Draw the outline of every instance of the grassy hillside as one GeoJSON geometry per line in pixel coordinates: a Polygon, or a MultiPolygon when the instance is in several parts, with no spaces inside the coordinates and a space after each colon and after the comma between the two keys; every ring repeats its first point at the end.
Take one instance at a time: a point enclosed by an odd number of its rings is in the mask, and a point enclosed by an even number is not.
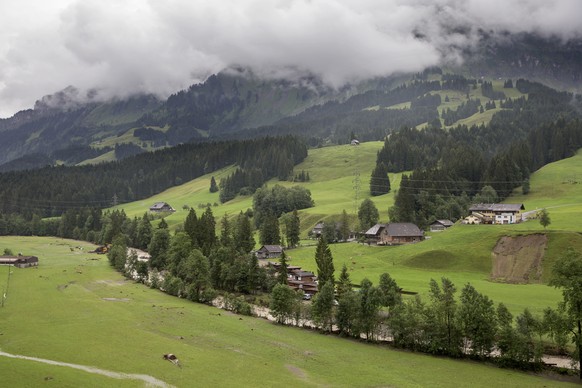
{"type": "MultiPolygon", "coordinates": [[[[455,381],[471,381],[471,386],[538,387],[566,386],[565,383],[472,362],[458,361],[399,351],[294,328],[286,328],[262,319],[241,317],[210,307],[189,302],[125,280],[110,268],[105,257],[86,253],[90,246],[81,242],[48,238],[1,237],[0,250],[6,247],[41,257],[38,269],[13,269],[6,304],[0,311],[0,350],[7,353],[96,367],[107,371],[147,375],[177,387],[198,386],[332,386],[336,387],[381,386],[414,387],[423,386],[448,387],[455,381]],[[182,369],[162,359],[162,355],[171,352],[180,358],[182,369]]],[[[138,380],[127,379],[121,380],[60,366],[50,365],[28,360],[8,358],[0,355],[3,386],[28,387],[50,384],[58,387],[150,386],[138,380]]],[[[0,267],[0,289],[5,290],[8,267],[0,267]]]]}
{"type": "MultiPolygon", "coordinates": [[[[376,153],[382,146],[383,142],[368,142],[356,147],[347,145],[327,147],[309,150],[308,158],[295,168],[296,172],[304,171],[310,173],[311,181],[304,183],[282,182],[273,179],[268,185],[280,184],[284,186],[301,185],[310,190],[316,206],[312,208],[301,211],[303,237],[307,237],[307,232],[318,220],[340,215],[344,209],[353,216],[358,210],[354,211],[356,195],[355,180],[358,175],[360,180],[359,200],[369,197],[369,179],[376,160],[376,153]]],[[[224,214],[233,215],[252,207],[252,197],[240,197],[221,205],[217,193],[209,193],[210,180],[213,175],[218,183],[221,178],[228,176],[234,169],[228,168],[204,176],[190,182],[169,189],[151,198],[119,206],[131,217],[143,215],[153,203],[160,201],[169,202],[177,211],[165,219],[171,227],[183,223],[188,212],[181,207],[186,204],[199,212],[204,210],[199,205],[213,204],[213,214],[220,219],[224,214]]],[[[393,192],[373,199],[382,213],[382,219],[387,220],[387,209],[393,202],[393,192]]],[[[397,188],[400,174],[392,174],[391,179],[393,188],[397,188]]]]}
{"type": "MultiPolygon", "coordinates": [[[[381,247],[365,246],[353,243],[332,245],[336,271],[346,262],[353,282],[358,284],[365,276],[376,283],[381,273],[389,272],[404,289],[426,294],[429,280],[447,276],[460,288],[468,282],[497,302],[503,302],[515,313],[520,313],[526,306],[539,313],[547,306],[554,306],[561,297],[558,291],[545,285],[550,278],[552,265],[567,247],[582,248],[582,237],[578,233],[577,219],[582,214],[582,186],[577,183],[582,175],[582,152],[574,157],[546,166],[531,176],[531,193],[525,196],[517,195],[507,200],[508,203],[523,202],[528,210],[547,207],[553,222],[548,229],[549,241],[541,272],[541,278],[530,280],[537,284],[515,285],[490,281],[492,265],[491,251],[500,237],[506,235],[517,235],[544,231],[537,221],[533,220],[519,225],[501,226],[481,226],[457,225],[443,233],[428,233],[431,239],[419,244],[396,247],[381,247]]],[[[308,171],[312,181],[300,184],[310,189],[316,207],[299,211],[303,239],[317,221],[338,218],[344,208],[356,225],[355,176],[359,172],[360,182],[359,201],[369,196],[369,175],[375,163],[376,153],[382,146],[382,142],[369,142],[356,147],[345,145],[310,150],[307,159],[295,169],[308,171]]],[[[147,200],[121,205],[130,216],[140,216],[156,201],[167,201],[178,210],[166,219],[172,227],[181,226],[188,212],[181,207],[186,204],[197,209],[198,204],[218,203],[218,195],[209,193],[210,174],[167,191],[147,200]]],[[[293,265],[300,265],[315,272],[314,240],[303,240],[303,247],[288,251],[293,265]]],[[[251,197],[239,197],[232,201],[212,207],[217,220],[225,214],[234,215],[253,206],[251,197]]],[[[381,222],[388,222],[387,209],[393,204],[394,190],[398,188],[400,174],[390,175],[393,192],[373,199],[380,212],[381,222]]],[[[232,170],[226,169],[212,174],[218,179],[232,170]]],[[[273,181],[269,184],[291,185],[294,183],[273,181]]]]}

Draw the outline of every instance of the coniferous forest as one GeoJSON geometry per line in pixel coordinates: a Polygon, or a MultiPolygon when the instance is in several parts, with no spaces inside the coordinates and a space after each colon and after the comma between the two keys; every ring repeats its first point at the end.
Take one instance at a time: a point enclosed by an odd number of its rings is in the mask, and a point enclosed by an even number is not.
{"type": "Polygon", "coordinates": [[[36,170],[7,172],[0,174],[0,212],[7,214],[16,213],[29,218],[36,214],[42,217],[58,216],[71,207],[85,206],[103,208],[112,205],[115,197],[118,203],[127,202],[149,197],[170,187],[187,182],[200,176],[231,165],[239,166],[237,171],[223,182],[224,200],[231,199],[243,188],[255,189],[273,177],[292,178],[293,167],[307,156],[307,145],[299,138],[287,136],[277,138],[269,137],[252,140],[215,142],[182,145],[172,148],[137,155],[117,162],[75,167],[48,167],[36,170]],[[240,174],[247,175],[259,171],[252,183],[238,183],[235,178],[240,174]]]}

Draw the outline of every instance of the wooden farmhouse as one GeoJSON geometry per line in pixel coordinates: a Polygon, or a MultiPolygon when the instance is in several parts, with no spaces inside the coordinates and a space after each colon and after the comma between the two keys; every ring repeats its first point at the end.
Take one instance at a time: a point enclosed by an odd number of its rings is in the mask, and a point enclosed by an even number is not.
{"type": "MultiPolygon", "coordinates": [[[[318,289],[318,285],[317,281],[316,276],[313,272],[301,270],[303,269],[299,266],[293,266],[289,265],[287,268],[287,285],[295,290],[303,290],[305,294],[313,295],[317,293],[318,289]]],[[[270,265],[272,265],[275,270],[279,271],[280,267],[280,263],[271,262],[270,265]]]]}
{"type": "Polygon", "coordinates": [[[303,290],[305,294],[309,294],[313,295],[317,293],[318,289],[318,285],[316,281],[316,276],[313,272],[300,270],[302,268],[296,269],[288,269],[288,275],[287,284],[295,290],[303,290]]]}
{"type": "Polygon", "coordinates": [[[443,231],[448,228],[454,225],[453,221],[447,220],[437,220],[431,224],[430,227],[430,231],[432,232],[436,232],[443,231]]]}
{"type": "Polygon", "coordinates": [[[465,224],[514,224],[522,221],[522,211],[526,209],[523,204],[473,204],[468,210],[472,213],[461,222],[465,224]]]}
{"type": "Polygon", "coordinates": [[[275,258],[280,257],[283,251],[283,248],[279,245],[263,245],[260,249],[256,251],[256,255],[258,259],[264,259],[275,258]]]}
{"type": "Polygon", "coordinates": [[[0,256],[0,265],[12,265],[18,268],[34,267],[38,266],[39,261],[38,257],[34,256],[0,256]]]}
{"type": "Polygon", "coordinates": [[[365,236],[368,243],[373,243],[379,245],[395,245],[413,243],[422,241],[424,238],[424,234],[417,225],[410,223],[391,223],[387,224],[376,224],[365,233],[365,236]]]}
{"type": "Polygon", "coordinates": [[[313,228],[311,232],[313,238],[318,239],[321,235],[323,233],[324,225],[326,225],[322,222],[318,222],[313,228]]]}
{"type": "Polygon", "coordinates": [[[150,212],[160,213],[163,212],[175,212],[175,208],[174,210],[168,203],[164,202],[157,202],[149,208],[150,212]]]}

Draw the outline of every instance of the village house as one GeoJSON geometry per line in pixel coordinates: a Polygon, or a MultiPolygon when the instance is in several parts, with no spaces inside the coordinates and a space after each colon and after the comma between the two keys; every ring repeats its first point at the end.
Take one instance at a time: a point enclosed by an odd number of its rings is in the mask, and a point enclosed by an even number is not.
{"type": "MultiPolygon", "coordinates": [[[[295,290],[303,290],[305,294],[311,296],[317,293],[318,289],[318,284],[316,279],[316,275],[312,272],[308,271],[304,271],[300,266],[293,266],[289,265],[287,268],[287,285],[295,290]]],[[[271,262],[270,265],[278,272],[280,268],[280,263],[271,262]]]]}
{"type": "Polygon", "coordinates": [[[305,294],[313,295],[317,293],[318,289],[318,285],[316,281],[316,276],[313,272],[300,270],[302,268],[296,269],[288,269],[288,275],[287,284],[295,290],[303,290],[305,294]]]}
{"type": "Polygon", "coordinates": [[[154,212],[158,213],[165,212],[175,212],[175,208],[174,210],[168,203],[164,202],[157,202],[149,208],[150,212],[154,212]]]}
{"type": "Polygon", "coordinates": [[[430,227],[430,231],[432,232],[436,232],[443,231],[448,228],[454,225],[453,221],[447,220],[437,220],[431,224],[430,227]]]}
{"type": "Polygon", "coordinates": [[[417,225],[410,223],[390,223],[388,224],[377,224],[370,228],[365,234],[366,239],[368,243],[373,243],[379,245],[395,245],[413,243],[422,241],[424,238],[424,234],[417,225]]]}
{"type": "MultiPolygon", "coordinates": [[[[325,222],[320,221],[314,226],[309,234],[311,238],[315,239],[319,239],[323,233],[325,228],[325,222]]],[[[336,235],[336,241],[338,241],[340,237],[341,223],[339,222],[334,223],[334,228],[336,235]]],[[[347,237],[347,241],[354,240],[356,237],[356,232],[350,230],[347,237]]]]}
{"type": "Polygon", "coordinates": [[[467,224],[511,224],[520,223],[522,220],[522,211],[526,209],[523,204],[473,204],[468,210],[472,213],[461,222],[467,224]]]}
{"type": "Polygon", "coordinates": [[[313,228],[311,232],[311,236],[316,239],[318,239],[321,235],[323,233],[323,229],[325,224],[322,222],[318,222],[313,228]]]}
{"type": "Polygon", "coordinates": [[[283,248],[279,245],[263,245],[260,249],[255,252],[258,259],[266,259],[280,257],[283,251],[283,248]]]}
{"type": "Polygon", "coordinates": [[[22,256],[0,256],[0,265],[12,265],[18,268],[25,268],[29,267],[38,266],[39,261],[38,257],[34,256],[22,256]]]}

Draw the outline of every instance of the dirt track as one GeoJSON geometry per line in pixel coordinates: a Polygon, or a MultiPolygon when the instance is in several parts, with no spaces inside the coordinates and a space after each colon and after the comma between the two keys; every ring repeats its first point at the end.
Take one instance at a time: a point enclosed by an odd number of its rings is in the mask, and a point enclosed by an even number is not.
{"type": "Polygon", "coordinates": [[[105,370],[94,367],[68,363],[45,359],[20,355],[12,354],[0,351],[0,356],[39,362],[52,365],[67,367],[84,371],[90,373],[98,374],[117,379],[123,379],[140,380],[147,384],[145,386],[168,388],[172,386],[149,375],[137,374],[129,374],[105,370]]]}

